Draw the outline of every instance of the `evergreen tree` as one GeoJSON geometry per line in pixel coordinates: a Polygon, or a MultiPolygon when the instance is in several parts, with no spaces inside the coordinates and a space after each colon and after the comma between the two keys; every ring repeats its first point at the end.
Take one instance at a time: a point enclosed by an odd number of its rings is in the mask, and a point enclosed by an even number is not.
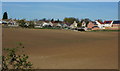
{"type": "Polygon", "coordinates": [[[51,19],[51,22],[55,21],[53,20],[55,19],[51,19]]]}
{"type": "Polygon", "coordinates": [[[60,22],[59,18],[57,21],[58,22],[60,22]]]}
{"type": "Polygon", "coordinates": [[[3,17],[3,19],[8,19],[8,17],[7,12],[4,12],[3,17]]]}

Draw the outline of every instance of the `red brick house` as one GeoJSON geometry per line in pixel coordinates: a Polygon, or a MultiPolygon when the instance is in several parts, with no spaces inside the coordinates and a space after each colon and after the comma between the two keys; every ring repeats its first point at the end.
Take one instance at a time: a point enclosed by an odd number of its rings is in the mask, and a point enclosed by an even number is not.
{"type": "Polygon", "coordinates": [[[117,30],[120,29],[120,21],[113,21],[113,23],[111,29],[117,30]]]}
{"type": "Polygon", "coordinates": [[[112,27],[120,27],[120,21],[113,21],[112,27]]]}
{"type": "Polygon", "coordinates": [[[99,29],[98,24],[97,26],[96,22],[94,22],[90,21],[87,26],[87,29],[90,30],[95,30],[99,29]]]}
{"type": "Polygon", "coordinates": [[[91,28],[94,27],[94,23],[93,22],[89,22],[87,26],[87,28],[91,28]]]}

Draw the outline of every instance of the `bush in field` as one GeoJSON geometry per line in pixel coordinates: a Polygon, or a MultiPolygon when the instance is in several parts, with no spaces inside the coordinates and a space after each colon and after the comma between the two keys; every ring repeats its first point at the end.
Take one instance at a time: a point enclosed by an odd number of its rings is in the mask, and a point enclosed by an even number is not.
{"type": "Polygon", "coordinates": [[[22,48],[24,48],[24,46],[20,43],[18,47],[14,48],[7,48],[3,49],[8,52],[7,53],[6,55],[2,57],[2,70],[5,71],[3,70],[14,69],[31,69],[32,67],[32,63],[28,61],[28,57],[29,58],[26,54],[17,54],[17,51],[20,51],[17,49],[22,48]]]}

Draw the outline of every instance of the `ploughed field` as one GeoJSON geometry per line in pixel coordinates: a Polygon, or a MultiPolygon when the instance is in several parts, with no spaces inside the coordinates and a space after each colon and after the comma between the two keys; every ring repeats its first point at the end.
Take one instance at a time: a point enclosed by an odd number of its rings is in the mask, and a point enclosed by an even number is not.
{"type": "MultiPolygon", "coordinates": [[[[3,28],[2,39],[3,48],[10,48],[18,46],[17,42],[22,42],[25,47],[24,52],[25,53],[29,56],[29,62],[30,60],[33,64],[34,68],[39,69],[117,69],[118,61],[118,33],[116,32],[81,32],[66,30],[45,29],[23,29],[7,28],[3,28]]],[[[3,53],[4,55],[4,52],[3,53]]]]}

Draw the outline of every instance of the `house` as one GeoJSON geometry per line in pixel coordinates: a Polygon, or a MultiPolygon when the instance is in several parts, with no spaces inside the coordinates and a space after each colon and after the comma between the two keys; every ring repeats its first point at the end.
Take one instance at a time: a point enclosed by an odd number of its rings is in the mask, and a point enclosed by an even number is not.
{"type": "Polygon", "coordinates": [[[112,26],[113,21],[106,21],[102,22],[98,21],[95,21],[99,28],[101,29],[105,29],[109,27],[113,27],[112,26]]]}
{"type": "Polygon", "coordinates": [[[2,20],[0,20],[0,24],[2,24],[2,20]]]}
{"type": "Polygon", "coordinates": [[[6,19],[8,20],[2,20],[2,25],[8,27],[18,27],[19,25],[15,20],[11,19],[6,19]]]}
{"type": "Polygon", "coordinates": [[[53,24],[52,22],[45,22],[48,23],[52,28],[53,24]]]}
{"type": "Polygon", "coordinates": [[[43,21],[38,21],[36,22],[35,20],[34,24],[34,28],[43,28],[42,25],[43,25],[43,21]]]}
{"type": "Polygon", "coordinates": [[[92,30],[98,30],[101,29],[97,26],[94,26],[93,25],[92,30]]]}
{"type": "Polygon", "coordinates": [[[57,27],[62,28],[62,26],[59,22],[56,26],[57,27]]]}
{"type": "Polygon", "coordinates": [[[62,28],[62,22],[54,21],[52,23],[54,28],[62,28]]]}
{"type": "Polygon", "coordinates": [[[75,20],[74,23],[70,25],[70,28],[77,28],[77,26],[78,22],[77,24],[75,20]]]}
{"type": "Polygon", "coordinates": [[[119,29],[120,27],[120,21],[113,21],[112,25],[112,29],[119,29]]]}
{"type": "Polygon", "coordinates": [[[112,25],[113,21],[104,21],[104,26],[107,27],[112,27],[112,25]]]}
{"type": "Polygon", "coordinates": [[[64,23],[65,24],[62,24],[63,29],[64,28],[68,28],[69,26],[68,25],[64,23]]]}
{"type": "Polygon", "coordinates": [[[43,22],[42,27],[52,27],[54,25],[50,22],[43,22]]]}
{"type": "Polygon", "coordinates": [[[27,28],[29,25],[29,23],[27,22],[25,24],[27,28]]]}
{"type": "Polygon", "coordinates": [[[113,21],[112,27],[120,27],[120,21],[113,21]]]}
{"type": "Polygon", "coordinates": [[[6,21],[2,21],[3,26],[4,25],[7,25],[9,23],[6,21]]]}
{"type": "Polygon", "coordinates": [[[84,29],[87,25],[84,20],[82,23],[82,27],[84,27],[84,29]]]}
{"type": "Polygon", "coordinates": [[[17,22],[13,20],[9,20],[8,23],[8,27],[18,27],[19,25],[20,24],[16,23],[17,22]]]}
{"type": "Polygon", "coordinates": [[[53,23],[53,27],[61,28],[63,26],[59,23],[53,23]]]}
{"type": "Polygon", "coordinates": [[[42,28],[42,24],[35,24],[35,26],[33,27],[38,28],[42,28]]]}
{"type": "Polygon", "coordinates": [[[87,30],[94,30],[99,29],[98,24],[97,26],[96,22],[90,21],[87,26],[87,30]]]}

